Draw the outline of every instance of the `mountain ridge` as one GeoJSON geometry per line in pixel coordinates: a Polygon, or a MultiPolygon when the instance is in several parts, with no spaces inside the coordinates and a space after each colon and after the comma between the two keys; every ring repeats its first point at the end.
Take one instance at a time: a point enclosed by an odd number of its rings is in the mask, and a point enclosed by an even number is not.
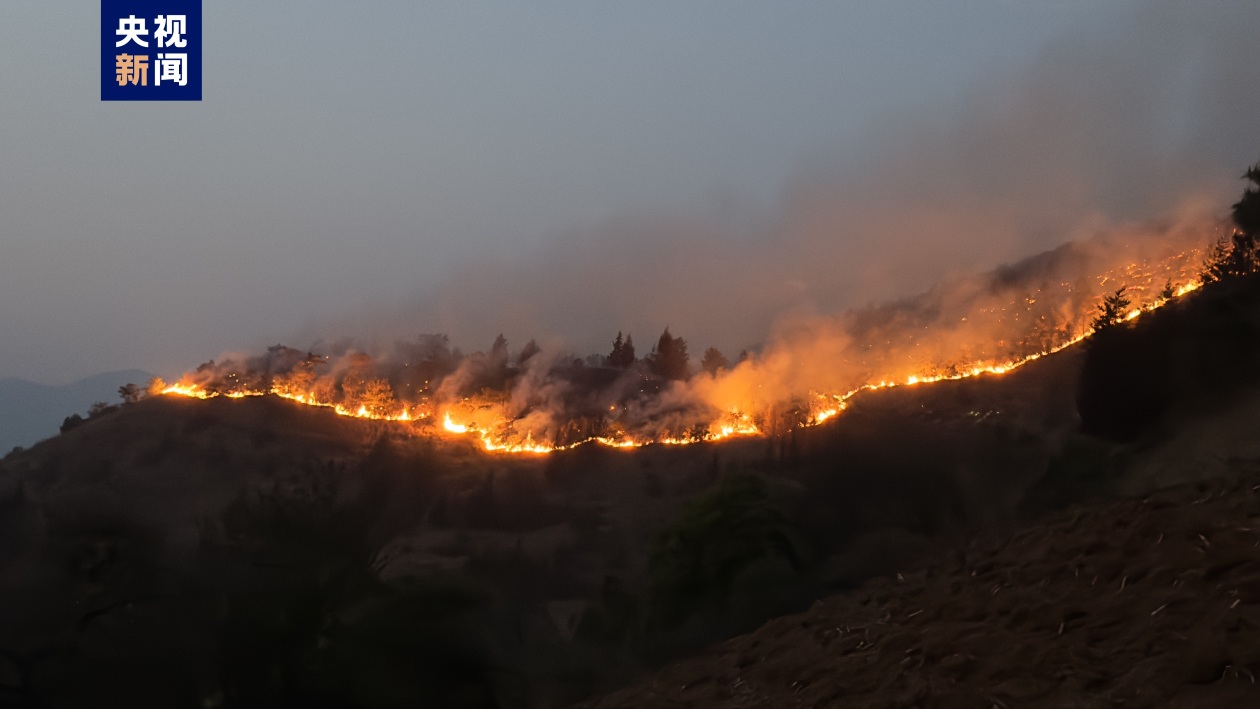
{"type": "Polygon", "coordinates": [[[118,399],[117,388],[131,382],[145,387],[153,375],[138,369],[123,369],[90,375],[63,385],[49,385],[18,377],[0,377],[0,452],[7,452],[16,446],[26,447],[56,434],[64,418],[77,413],[83,415],[89,406],[98,401],[112,402],[118,399]]]}

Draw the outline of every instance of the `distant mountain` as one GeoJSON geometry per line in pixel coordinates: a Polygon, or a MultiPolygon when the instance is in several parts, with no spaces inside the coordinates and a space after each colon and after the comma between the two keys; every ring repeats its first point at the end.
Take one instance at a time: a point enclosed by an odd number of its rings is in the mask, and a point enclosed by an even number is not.
{"type": "Polygon", "coordinates": [[[84,414],[91,404],[98,401],[118,403],[118,387],[132,382],[144,387],[154,375],[135,369],[97,374],[66,385],[56,386],[41,384],[18,378],[0,378],[0,457],[16,446],[28,446],[56,434],[64,418],[75,413],[84,414]]]}

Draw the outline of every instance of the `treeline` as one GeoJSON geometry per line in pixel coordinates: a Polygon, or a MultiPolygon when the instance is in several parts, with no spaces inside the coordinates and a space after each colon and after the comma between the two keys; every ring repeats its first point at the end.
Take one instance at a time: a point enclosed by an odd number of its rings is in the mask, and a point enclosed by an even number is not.
{"type": "MultiPolygon", "coordinates": [[[[1084,433],[1108,440],[1131,441],[1151,431],[1160,421],[1191,399],[1206,394],[1214,401],[1231,396],[1251,385],[1255,358],[1260,356],[1260,162],[1243,173],[1247,184],[1239,201],[1232,206],[1233,232],[1220,237],[1206,255],[1202,274],[1203,286],[1183,307],[1164,308],[1147,316],[1137,325],[1129,316],[1131,303],[1123,286],[1105,297],[1098,309],[1077,389],[1077,406],[1084,433]]],[[[1165,300],[1175,295],[1169,283],[1162,294],[1165,300]]]]}
{"type": "MultiPolygon", "coordinates": [[[[674,336],[667,326],[646,355],[638,354],[632,335],[618,332],[607,355],[595,353],[584,357],[545,351],[532,339],[515,353],[500,333],[487,350],[465,354],[443,334],[422,334],[411,340],[399,340],[384,350],[371,355],[345,343],[304,351],[278,344],[255,356],[208,361],[180,377],[179,390],[215,397],[272,393],[369,417],[441,420],[452,413],[460,424],[491,431],[505,444],[526,443],[566,446],[594,438],[707,438],[713,415],[701,401],[660,396],[661,392],[702,372],[717,374],[731,365],[718,349],[709,347],[695,368],[686,339],[674,336]]],[[[144,388],[130,383],[119,391],[125,405],[169,388],[160,378],[144,388]]],[[[65,419],[63,432],[78,426],[84,419],[76,415],[65,419]]],[[[118,408],[101,403],[90,412],[93,416],[118,408]]]]}

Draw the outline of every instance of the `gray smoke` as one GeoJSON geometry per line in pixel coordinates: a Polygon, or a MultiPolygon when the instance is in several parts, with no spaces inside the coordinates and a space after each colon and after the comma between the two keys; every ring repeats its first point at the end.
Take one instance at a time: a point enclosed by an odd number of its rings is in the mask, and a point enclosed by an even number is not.
{"type": "Polygon", "coordinates": [[[554,237],[551,247],[517,261],[486,259],[469,263],[439,286],[418,292],[413,302],[318,326],[322,330],[389,339],[421,332],[446,332],[455,342],[481,344],[500,332],[517,344],[531,337],[563,336],[577,352],[605,351],[617,330],[633,332],[640,343],[650,343],[665,325],[688,340],[696,354],[712,343],[730,354],[767,339],[778,321],[825,315],[922,291],[937,283],[1100,234],[1163,233],[1134,226],[1141,223],[1212,223],[1238,195],[1240,171],[1260,157],[1260,88],[1253,76],[1260,52],[1253,35],[1260,22],[1260,4],[1249,2],[1142,3],[1097,27],[1075,27],[1034,62],[981,85],[960,87],[954,103],[906,108],[875,127],[859,157],[841,161],[822,157],[801,169],[771,213],[752,214],[735,205],[728,213],[623,217],[554,237]]]}

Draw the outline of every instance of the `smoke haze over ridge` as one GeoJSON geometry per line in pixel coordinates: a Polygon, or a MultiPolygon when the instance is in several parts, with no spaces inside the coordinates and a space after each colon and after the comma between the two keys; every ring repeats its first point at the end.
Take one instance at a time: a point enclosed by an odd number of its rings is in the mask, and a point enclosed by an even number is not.
{"type": "Polygon", "coordinates": [[[350,335],[369,348],[423,332],[446,332],[465,350],[483,349],[501,331],[516,349],[529,338],[564,340],[574,353],[605,352],[618,329],[647,347],[666,324],[699,351],[714,344],[730,355],[769,338],[777,323],[895,299],[1077,239],[1154,224],[1215,220],[1238,195],[1240,170],[1260,157],[1260,92],[1250,74],[1260,55],[1248,32],[1260,23],[1260,8],[1249,2],[965,3],[888,2],[775,8],[701,2],[604,12],[565,3],[530,12],[380,5],[353,16],[313,2],[289,45],[258,44],[281,11],[228,0],[218,4],[208,51],[226,72],[197,107],[81,107],[78,94],[55,91],[92,66],[96,18],[48,5],[21,7],[0,37],[15,70],[2,80],[9,100],[0,110],[6,167],[0,173],[0,327],[0,373],[62,381],[105,368],[135,366],[171,375],[222,350],[255,351],[279,340],[300,348],[350,335]],[[314,51],[324,36],[373,37],[421,52],[393,55],[385,73],[363,72],[381,62],[353,51],[334,61],[314,51]],[[61,54],[25,71],[39,40],[62,35],[92,37],[89,50],[61,54]],[[314,74],[336,83],[334,104],[314,74]]]}
{"type": "Polygon", "coordinates": [[[1260,90],[1247,75],[1260,56],[1246,29],[1260,26],[1260,8],[1243,3],[1156,2],[1132,7],[1105,27],[1075,28],[1046,49],[1031,66],[1012,69],[995,81],[961,88],[956,101],[888,116],[856,159],[845,160],[825,155],[802,167],[773,209],[748,210],[730,202],[706,215],[623,216],[560,235],[546,248],[521,258],[485,258],[460,267],[440,288],[419,290],[414,300],[369,323],[390,332],[441,331],[475,349],[501,331],[514,343],[539,334],[564,334],[579,351],[604,351],[616,330],[635,332],[647,344],[667,325],[697,346],[715,344],[730,352],[765,339],[779,316],[840,311],[925,290],[939,279],[977,272],[1069,242],[1114,233],[1141,233],[1143,224],[1201,223],[1206,230],[1238,196],[1240,170],[1259,155],[1260,90]]]}

